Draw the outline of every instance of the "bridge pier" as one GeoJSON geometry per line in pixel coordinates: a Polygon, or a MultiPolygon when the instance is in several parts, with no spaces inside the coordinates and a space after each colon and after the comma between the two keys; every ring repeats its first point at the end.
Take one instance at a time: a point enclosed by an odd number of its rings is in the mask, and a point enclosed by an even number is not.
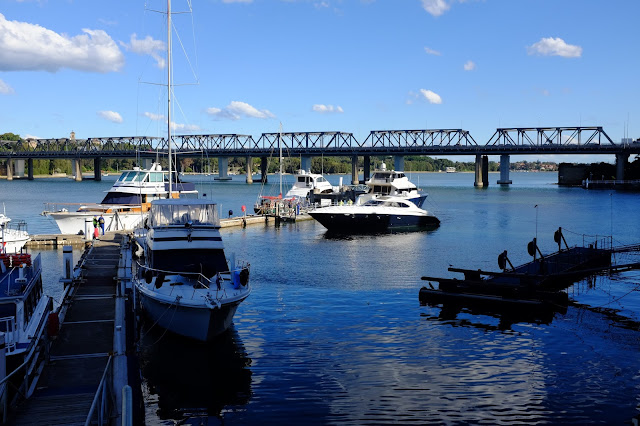
{"type": "Polygon", "coordinates": [[[394,158],[394,170],[397,171],[404,171],[404,156],[402,156],[396,155],[394,158]]]}
{"type": "Polygon", "coordinates": [[[268,158],[266,157],[261,157],[261,163],[260,167],[261,175],[261,182],[264,186],[264,184],[268,183],[268,158]]]}
{"type": "Polygon", "coordinates": [[[476,154],[475,169],[475,179],[474,186],[479,187],[485,187],[489,185],[488,176],[488,156],[484,156],[480,154],[476,154]]]}
{"type": "Polygon", "coordinates": [[[246,156],[246,161],[245,159],[246,165],[245,164],[246,174],[246,183],[248,184],[252,184],[253,182],[253,168],[252,157],[250,156],[246,156]]]}
{"type": "Polygon", "coordinates": [[[28,158],[27,161],[27,174],[28,180],[32,180],[34,179],[33,168],[33,160],[32,158],[28,158]]]}
{"type": "Polygon", "coordinates": [[[616,179],[619,180],[624,180],[624,174],[625,166],[626,166],[629,155],[630,154],[623,153],[619,153],[615,155],[616,159],[616,179]]]}
{"type": "Polygon", "coordinates": [[[370,179],[370,173],[371,165],[370,156],[366,154],[363,158],[363,183],[364,183],[370,179]]]}
{"type": "Polygon", "coordinates": [[[311,156],[301,156],[301,164],[300,169],[309,172],[311,171],[311,156]]]}
{"type": "Polygon", "coordinates": [[[6,174],[8,182],[13,180],[13,160],[10,158],[8,158],[6,162],[6,174]]]}
{"type": "Polygon", "coordinates": [[[358,156],[352,156],[352,174],[351,185],[355,185],[359,184],[358,169],[358,156]]]}
{"type": "Polygon", "coordinates": [[[509,154],[502,154],[500,157],[500,178],[497,182],[498,184],[505,185],[512,184],[512,182],[509,178],[510,158],[509,154]]]}
{"type": "Polygon", "coordinates": [[[14,168],[13,172],[15,176],[20,177],[24,177],[25,173],[25,160],[23,159],[18,159],[14,160],[14,168]]]}
{"type": "Polygon", "coordinates": [[[72,171],[75,181],[80,182],[82,181],[82,173],[81,160],[79,159],[73,159],[72,162],[72,171]]]}
{"type": "Polygon", "coordinates": [[[95,157],[94,160],[94,180],[97,181],[101,181],[101,157],[95,157]]]}
{"type": "Polygon", "coordinates": [[[231,180],[231,177],[228,176],[228,157],[218,157],[218,176],[213,179],[216,180],[231,180]]]}

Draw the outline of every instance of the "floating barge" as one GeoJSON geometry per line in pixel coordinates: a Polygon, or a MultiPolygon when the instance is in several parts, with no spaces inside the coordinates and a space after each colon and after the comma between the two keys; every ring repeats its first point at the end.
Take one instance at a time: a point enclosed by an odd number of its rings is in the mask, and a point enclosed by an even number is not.
{"type": "Polygon", "coordinates": [[[613,248],[610,241],[598,246],[597,242],[584,247],[568,247],[560,227],[553,237],[560,249],[556,252],[548,255],[541,254],[535,239],[528,244],[528,252],[534,257],[531,262],[515,267],[510,263],[505,250],[497,259],[502,272],[495,272],[455,268],[449,268],[449,271],[465,274],[463,279],[423,276],[422,280],[429,281],[428,287],[422,287],[419,294],[421,303],[436,304],[453,303],[517,309],[566,309],[568,302],[568,295],[562,291],[581,278],[607,270],[619,270],[638,268],[639,264],[620,265],[612,266],[611,259],[612,252],[637,251],[640,246],[629,246],[613,248]],[[432,285],[432,281],[438,283],[438,289],[432,285]],[[564,250],[561,243],[565,244],[564,250]]]}

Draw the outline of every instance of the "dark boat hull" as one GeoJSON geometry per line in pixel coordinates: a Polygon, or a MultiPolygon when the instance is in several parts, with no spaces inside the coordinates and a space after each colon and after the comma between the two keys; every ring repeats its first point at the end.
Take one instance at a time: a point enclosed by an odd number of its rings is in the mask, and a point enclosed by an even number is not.
{"type": "Polygon", "coordinates": [[[393,230],[408,230],[431,229],[438,227],[440,222],[435,216],[392,215],[388,214],[360,213],[356,214],[328,213],[318,211],[309,213],[311,216],[329,230],[334,232],[349,233],[368,233],[383,232],[393,230]]]}

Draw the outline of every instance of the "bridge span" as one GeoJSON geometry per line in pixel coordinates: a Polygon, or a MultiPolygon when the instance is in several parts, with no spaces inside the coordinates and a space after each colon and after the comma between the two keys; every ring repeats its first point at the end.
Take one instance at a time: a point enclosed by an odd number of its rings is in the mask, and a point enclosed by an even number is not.
{"type": "MultiPolygon", "coordinates": [[[[261,179],[266,180],[267,158],[277,156],[281,147],[283,155],[300,157],[303,169],[309,170],[312,156],[347,156],[352,158],[352,182],[358,182],[358,157],[364,157],[364,181],[370,177],[370,156],[394,156],[395,170],[404,170],[404,155],[450,156],[461,155],[474,155],[476,160],[475,186],[488,186],[488,155],[500,155],[500,184],[509,184],[509,164],[511,155],[569,154],[616,155],[617,179],[624,179],[624,166],[631,154],[640,154],[640,144],[615,144],[600,126],[581,126],[577,127],[544,127],[498,128],[485,144],[478,144],[467,129],[372,130],[363,142],[358,141],[352,133],[336,131],[308,132],[264,133],[256,140],[250,135],[234,134],[172,135],[172,152],[177,157],[217,157],[219,162],[219,180],[228,179],[228,157],[245,157],[249,165],[255,157],[261,158],[261,179]]],[[[169,148],[166,138],[141,136],[76,139],[72,138],[50,139],[29,139],[17,141],[0,141],[0,159],[6,159],[8,180],[12,178],[15,172],[33,179],[33,159],[67,158],[73,160],[76,179],[81,180],[80,159],[94,159],[95,179],[100,179],[100,163],[103,158],[139,158],[144,164],[159,156],[167,156],[169,148]]],[[[247,173],[247,182],[252,182],[252,173],[247,173]]]]}

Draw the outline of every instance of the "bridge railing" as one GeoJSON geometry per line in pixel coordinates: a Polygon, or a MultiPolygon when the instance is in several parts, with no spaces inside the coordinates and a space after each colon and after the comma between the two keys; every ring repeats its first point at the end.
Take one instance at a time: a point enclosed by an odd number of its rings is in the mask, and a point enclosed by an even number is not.
{"type": "Polygon", "coordinates": [[[369,135],[362,144],[358,145],[361,147],[367,146],[374,147],[413,147],[436,146],[476,146],[477,142],[473,138],[468,131],[460,129],[436,129],[426,130],[385,130],[371,131],[369,135]]]}

